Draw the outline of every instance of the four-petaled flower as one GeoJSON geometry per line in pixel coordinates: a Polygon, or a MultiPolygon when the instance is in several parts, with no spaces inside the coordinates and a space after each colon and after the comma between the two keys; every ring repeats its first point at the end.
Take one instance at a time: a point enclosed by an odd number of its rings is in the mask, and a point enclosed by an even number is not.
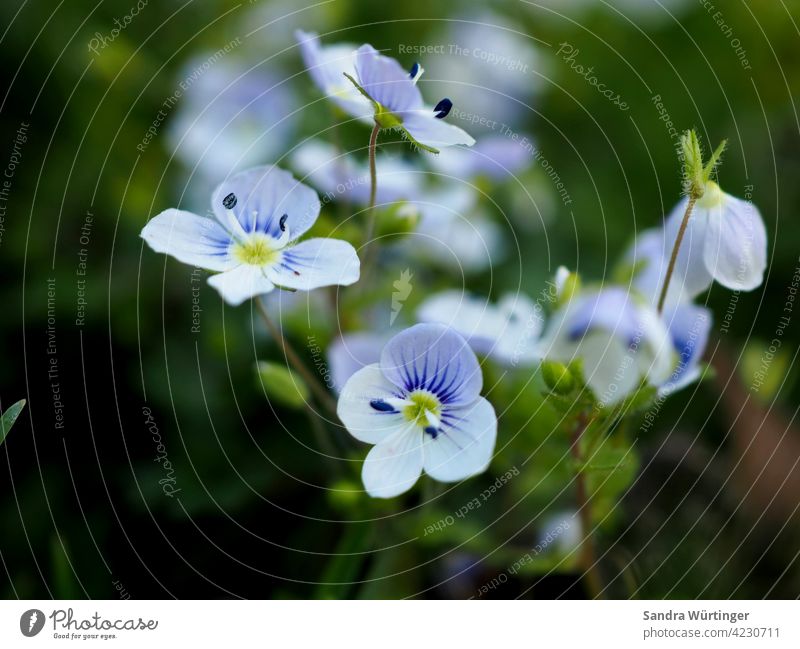
{"type": "Polygon", "coordinates": [[[338,414],[348,431],[358,440],[374,445],[363,464],[362,477],[367,492],[374,497],[394,497],[410,489],[424,471],[434,479],[446,482],[458,481],[483,471],[489,466],[496,440],[497,420],[494,409],[488,401],[480,396],[483,379],[477,358],[464,339],[453,330],[438,324],[419,324],[401,332],[390,340],[383,349],[379,363],[368,365],[354,374],[346,383],[339,398],[338,414]]]}
{"type": "Polygon", "coordinates": [[[155,251],[170,254],[181,262],[218,272],[207,280],[230,305],[237,305],[252,297],[272,291],[276,287],[294,290],[309,290],[323,286],[352,284],[359,279],[360,264],[354,248],[344,240],[315,238],[294,244],[316,221],[321,206],[316,193],[278,167],[256,167],[237,174],[217,187],[212,197],[213,219],[177,209],[168,209],[150,220],[140,234],[155,251]]]}
{"type": "Polygon", "coordinates": [[[449,99],[443,99],[433,108],[425,107],[417,82],[423,71],[422,67],[417,63],[407,72],[395,59],[382,55],[370,45],[366,44],[357,49],[355,66],[356,78],[347,75],[362,94],[372,102],[375,121],[382,128],[400,130],[415,146],[438,154],[438,148],[462,144],[471,146],[475,140],[462,129],[443,121],[453,106],[449,99]]]}

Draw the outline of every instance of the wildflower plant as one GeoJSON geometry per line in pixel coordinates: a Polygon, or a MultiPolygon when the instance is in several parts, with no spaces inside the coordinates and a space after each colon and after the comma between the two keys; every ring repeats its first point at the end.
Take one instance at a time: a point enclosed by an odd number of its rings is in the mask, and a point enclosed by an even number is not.
{"type": "Polygon", "coordinates": [[[435,523],[442,491],[488,483],[520,500],[539,487],[544,473],[558,481],[552,511],[540,511],[539,534],[551,538],[553,529],[571,531],[556,543],[549,539],[527,570],[578,569],[591,596],[602,596],[605,587],[596,547],[598,534],[613,523],[614,504],[636,478],[637,458],[630,429],[652,406],[704,377],[703,355],[712,323],[711,310],[692,301],[714,281],[733,290],[752,290],[761,284],[766,264],[766,232],[757,208],[722,191],[716,174],[725,144],[704,159],[694,131],[683,134],[681,154],[685,195],[661,228],[642,233],[620,262],[613,282],[593,282],[561,266],[541,293],[530,286],[491,299],[475,290],[463,291],[435,259],[424,258],[425,238],[447,244],[465,274],[475,267],[475,247],[490,256],[503,248],[499,225],[481,211],[475,185],[441,178],[448,167],[460,178],[491,184],[500,180],[503,170],[524,173],[527,157],[517,141],[492,134],[477,142],[462,129],[445,121],[453,105],[446,97],[431,106],[425,103],[417,83],[425,70],[417,61],[406,67],[369,45],[323,45],[313,32],[296,32],[297,44],[314,85],[335,108],[335,118],[373,124],[365,162],[335,143],[309,138],[285,156],[300,177],[271,164],[223,178],[211,197],[211,217],[168,208],[145,225],[141,235],[152,249],[213,273],[207,280],[232,308],[252,299],[291,368],[266,358],[255,365],[260,381],[278,408],[306,409],[330,467],[330,505],[360,518],[399,510],[425,494],[417,515],[421,527],[440,531],[421,545],[456,541],[472,552],[491,554],[471,525],[435,523]],[[340,309],[315,323],[314,350],[323,349],[330,362],[330,380],[320,380],[316,365],[291,345],[299,331],[276,320],[266,293],[317,292],[324,304],[340,309]],[[416,148],[399,158],[377,156],[378,135],[394,131],[416,148]],[[375,233],[406,245],[377,245],[375,233]],[[479,234],[465,244],[467,229],[479,234]],[[499,486],[497,475],[513,476],[499,486]],[[432,164],[425,157],[443,152],[432,164]]]}

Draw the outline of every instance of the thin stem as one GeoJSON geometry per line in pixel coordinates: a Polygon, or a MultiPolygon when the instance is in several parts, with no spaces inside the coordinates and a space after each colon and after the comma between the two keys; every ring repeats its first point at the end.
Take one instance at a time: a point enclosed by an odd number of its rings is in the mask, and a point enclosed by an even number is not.
{"type": "Polygon", "coordinates": [[[256,302],[261,316],[274,339],[281,344],[286,358],[292,366],[302,377],[323,406],[327,408],[335,417],[337,412],[336,403],[333,398],[327,390],[320,382],[318,378],[307,368],[298,354],[283,335],[279,328],[275,325],[261,299],[256,297],[256,302]]]}
{"type": "Polygon", "coordinates": [[[593,539],[591,535],[592,524],[591,505],[587,490],[586,475],[583,466],[583,460],[580,449],[580,440],[589,423],[586,415],[582,413],[573,432],[571,443],[571,451],[573,458],[578,466],[576,477],[576,498],[581,524],[583,538],[581,546],[581,553],[580,562],[583,569],[587,588],[593,599],[602,598],[602,580],[599,573],[593,539]]]}
{"type": "Polygon", "coordinates": [[[675,267],[680,246],[686,230],[691,213],[697,200],[697,196],[690,196],[677,236],[672,251],[667,270],[662,287],[657,308],[659,315],[663,312],[665,302],[669,286],[675,267]]]}
{"type": "Polygon", "coordinates": [[[377,138],[381,128],[377,121],[373,127],[370,137],[368,150],[369,154],[369,164],[371,185],[370,188],[370,198],[367,210],[368,220],[367,234],[365,240],[365,245],[367,248],[367,253],[365,256],[365,266],[368,266],[367,262],[370,261],[373,254],[372,249],[374,246],[372,240],[375,234],[377,218],[375,208],[377,193],[377,182],[376,159],[377,138]]]}

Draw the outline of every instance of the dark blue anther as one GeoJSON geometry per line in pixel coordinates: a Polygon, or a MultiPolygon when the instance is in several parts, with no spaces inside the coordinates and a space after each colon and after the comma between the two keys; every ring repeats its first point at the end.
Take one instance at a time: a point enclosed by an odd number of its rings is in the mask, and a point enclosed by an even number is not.
{"type": "Polygon", "coordinates": [[[230,193],[224,197],[223,201],[223,206],[227,209],[231,209],[237,204],[238,200],[234,193],[230,193]]]}
{"type": "Polygon", "coordinates": [[[429,435],[434,439],[436,439],[439,433],[439,431],[436,427],[432,426],[427,426],[429,427],[424,428],[424,432],[429,435]]]}
{"type": "Polygon", "coordinates": [[[451,100],[447,98],[444,98],[435,106],[434,111],[436,113],[435,117],[441,119],[447,116],[450,112],[452,108],[453,104],[451,100]]]}
{"type": "Polygon", "coordinates": [[[286,231],[285,230],[285,224],[289,214],[285,214],[280,218],[279,223],[279,227],[282,232],[286,231]]]}
{"type": "Polygon", "coordinates": [[[387,403],[381,399],[375,399],[370,401],[370,406],[374,409],[381,412],[390,412],[394,411],[394,407],[387,403]]]}
{"type": "Polygon", "coordinates": [[[420,64],[417,62],[415,62],[410,69],[409,74],[410,78],[413,79],[416,77],[418,73],[420,68],[420,64]]]}

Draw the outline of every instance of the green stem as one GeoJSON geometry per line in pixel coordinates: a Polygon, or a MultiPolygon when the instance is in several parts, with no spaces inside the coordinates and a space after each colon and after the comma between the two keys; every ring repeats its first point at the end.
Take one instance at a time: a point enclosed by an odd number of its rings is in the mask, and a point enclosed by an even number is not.
{"type": "Polygon", "coordinates": [[[366,250],[364,266],[368,268],[372,257],[374,254],[373,248],[377,246],[372,242],[376,229],[376,223],[377,219],[375,208],[377,193],[376,149],[378,135],[381,129],[380,125],[376,122],[373,127],[370,137],[368,150],[369,156],[370,184],[370,198],[367,210],[368,222],[365,244],[366,250]]]}
{"type": "Polygon", "coordinates": [[[281,344],[286,359],[303,378],[322,405],[327,408],[335,417],[337,412],[336,402],[327,390],[318,379],[306,366],[298,354],[272,320],[260,297],[255,299],[261,316],[274,339],[281,344]]]}
{"type": "Polygon", "coordinates": [[[667,270],[662,287],[657,308],[659,315],[663,312],[665,302],[669,286],[675,267],[680,246],[686,230],[691,213],[697,200],[697,196],[690,196],[672,251],[667,270]]]}
{"type": "Polygon", "coordinates": [[[578,511],[580,518],[583,537],[581,547],[580,563],[584,573],[587,589],[593,599],[602,598],[603,587],[601,578],[599,573],[593,539],[591,535],[592,524],[591,504],[588,494],[584,461],[580,449],[580,440],[589,423],[585,414],[581,413],[573,433],[571,443],[571,452],[577,468],[576,479],[576,496],[578,511]]]}

